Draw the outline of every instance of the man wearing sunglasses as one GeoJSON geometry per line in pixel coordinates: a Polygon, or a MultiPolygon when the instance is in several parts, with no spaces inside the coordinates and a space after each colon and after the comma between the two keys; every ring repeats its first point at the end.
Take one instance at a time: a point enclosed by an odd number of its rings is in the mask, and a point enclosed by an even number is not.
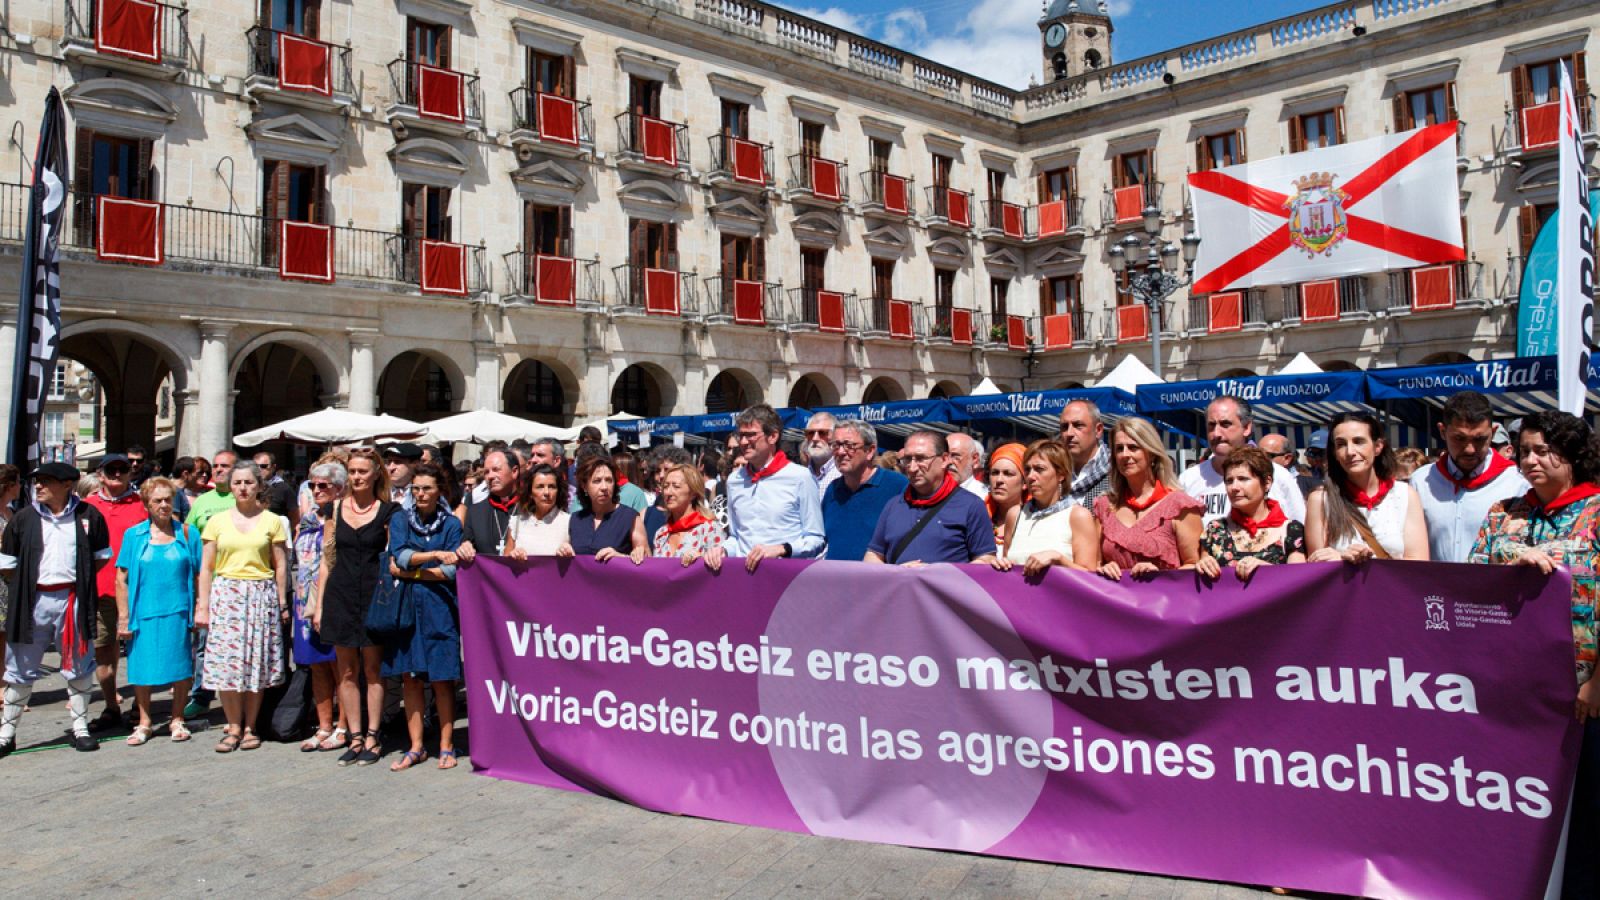
{"type": "Polygon", "coordinates": [[[805,462],[814,479],[819,490],[819,497],[825,496],[830,484],[840,476],[831,446],[832,432],[835,426],[835,417],[825,412],[819,412],[812,415],[806,424],[804,448],[805,462]]]}
{"type": "MultiPolygon", "coordinates": [[[[98,730],[115,729],[123,725],[117,686],[117,667],[119,652],[117,636],[116,571],[114,566],[106,565],[96,572],[96,630],[94,642],[95,672],[105,704],[102,714],[92,725],[98,730]]],[[[101,486],[85,500],[100,513],[106,524],[113,560],[120,551],[125,532],[147,518],[145,507],[136,491],[131,487],[132,465],[125,454],[111,453],[102,458],[98,471],[101,486]]]]}

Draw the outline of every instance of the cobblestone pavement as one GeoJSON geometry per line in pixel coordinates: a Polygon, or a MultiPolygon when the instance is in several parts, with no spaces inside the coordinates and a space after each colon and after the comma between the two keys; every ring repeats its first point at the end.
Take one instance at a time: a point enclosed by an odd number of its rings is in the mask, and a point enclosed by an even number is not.
{"type": "MultiPolygon", "coordinates": [[[[7,823],[0,882],[12,897],[141,897],[259,892],[268,896],[715,897],[1019,897],[1210,898],[1261,897],[1260,891],[1234,886],[820,838],[649,812],[607,799],[474,776],[467,761],[453,771],[437,771],[432,760],[409,772],[389,773],[390,753],[376,766],[339,768],[334,753],[299,753],[296,745],[267,743],[257,751],[215,754],[221,712],[188,743],[173,744],[164,731],[139,749],[107,734],[99,752],[80,755],[65,745],[64,684],[55,675],[37,684],[32,710],[22,719],[18,752],[0,762],[7,823]]],[[[167,695],[156,695],[155,721],[166,720],[167,695]]]]}

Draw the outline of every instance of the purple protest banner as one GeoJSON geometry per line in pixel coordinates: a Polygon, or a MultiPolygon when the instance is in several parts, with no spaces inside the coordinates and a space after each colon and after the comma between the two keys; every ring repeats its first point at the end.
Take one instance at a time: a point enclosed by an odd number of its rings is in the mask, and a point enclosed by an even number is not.
{"type": "Polygon", "coordinates": [[[753,576],[734,563],[719,574],[661,559],[636,567],[623,560],[480,561],[460,571],[460,592],[474,766],[488,775],[609,796],[647,808],[813,834],[1237,882],[1376,896],[1535,897],[1543,893],[1565,816],[1578,743],[1568,578],[1521,568],[1390,562],[1265,567],[1243,586],[1228,572],[1213,585],[1185,572],[1117,583],[1055,568],[1040,583],[979,567],[936,566],[915,570],[851,563],[767,560],[753,576]]]}

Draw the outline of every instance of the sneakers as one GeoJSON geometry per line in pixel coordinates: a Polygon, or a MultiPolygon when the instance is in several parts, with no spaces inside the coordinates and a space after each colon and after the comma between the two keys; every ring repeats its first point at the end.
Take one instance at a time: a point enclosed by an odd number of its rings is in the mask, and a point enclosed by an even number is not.
{"type": "Polygon", "coordinates": [[[182,711],[183,719],[190,719],[199,718],[206,715],[209,709],[209,702],[191,698],[182,711]]]}
{"type": "Polygon", "coordinates": [[[10,755],[16,748],[16,744],[14,739],[0,739],[0,758],[10,755]]]}
{"type": "Polygon", "coordinates": [[[99,750],[99,742],[89,734],[74,734],[71,739],[73,748],[79,752],[92,752],[99,750]]]}

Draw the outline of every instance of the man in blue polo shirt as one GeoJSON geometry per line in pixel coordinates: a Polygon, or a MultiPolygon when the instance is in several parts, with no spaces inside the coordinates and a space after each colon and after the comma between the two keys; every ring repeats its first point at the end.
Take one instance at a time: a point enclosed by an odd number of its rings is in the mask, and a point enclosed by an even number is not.
{"type": "Polygon", "coordinates": [[[899,458],[909,480],[909,488],[884,506],[864,559],[868,563],[911,564],[953,563],[993,563],[996,551],[992,522],[982,500],[969,491],[961,490],[947,463],[948,447],[944,436],[934,432],[920,431],[909,436],[899,458]]]}
{"type": "Polygon", "coordinates": [[[902,495],[909,483],[906,477],[897,472],[879,469],[876,464],[877,446],[875,429],[864,421],[850,419],[837,422],[831,431],[831,450],[838,475],[823,491],[822,512],[828,559],[858,561],[863,559],[882,511],[892,498],[902,495]]]}

